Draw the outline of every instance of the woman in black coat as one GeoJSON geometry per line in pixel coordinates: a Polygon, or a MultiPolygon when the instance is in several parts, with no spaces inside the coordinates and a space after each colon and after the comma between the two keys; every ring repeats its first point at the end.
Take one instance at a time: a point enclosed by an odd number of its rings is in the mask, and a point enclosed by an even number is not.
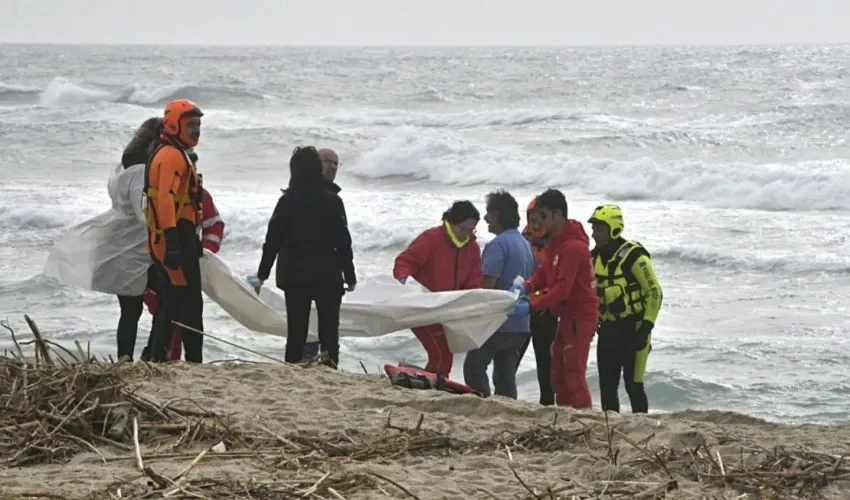
{"type": "Polygon", "coordinates": [[[288,327],[285,360],[292,363],[301,362],[307,335],[312,302],[315,301],[318,315],[318,333],[321,344],[327,352],[330,365],[336,369],[339,357],[339,316],[342,297],[345,291],[344,284],[352,292],[356,283],[351,236],[348,229],[343,200],[330,189],[322,174],[322,163],[318,150],[311,146],[295,148],[290,161],[290,178],[288,187],[279,199],[269,222],[257,275],[259,286],[269,277],[272,266],[277,258],[276,284],[285,294],[288,327]]]}

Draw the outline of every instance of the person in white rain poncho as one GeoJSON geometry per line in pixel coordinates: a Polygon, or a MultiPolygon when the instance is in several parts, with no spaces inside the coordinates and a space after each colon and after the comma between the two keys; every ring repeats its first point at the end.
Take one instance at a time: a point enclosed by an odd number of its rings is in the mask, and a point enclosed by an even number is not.
{"type": "Polygon", "coordinates": [[[142,123],[125,149],[120,162],[112,171],[106,186],[113,205],[108,211],[74,226],[64,235],[56,240],[47,258],[44,273],[64,284],[118,296],[121,312],[117,332],[117,358],[132,360],[138,329],[138,323],[143,310],[143,294],[148,283],[148,277],[152,262],[147,249],[147,228],[141,206],[144,184],[145,164],[162,129],[161,118],[153,117],[142,123]]]}

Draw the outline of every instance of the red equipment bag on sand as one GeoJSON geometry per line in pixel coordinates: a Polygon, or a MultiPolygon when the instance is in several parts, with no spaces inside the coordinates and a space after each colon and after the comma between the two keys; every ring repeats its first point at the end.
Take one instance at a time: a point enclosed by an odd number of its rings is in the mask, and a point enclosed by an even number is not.
{"type": "Polygon", "coordinates": [[[409,365],[401,364],[397,365],[391,364],[385,364],[384,369],[392,384],[401,387],[416,389],[434,389],[456,394],[472,394],[483,397],[481,393],[475,391],[467,385],[444,377],[443,375],[426,371],[420,368],[409,365]]]}

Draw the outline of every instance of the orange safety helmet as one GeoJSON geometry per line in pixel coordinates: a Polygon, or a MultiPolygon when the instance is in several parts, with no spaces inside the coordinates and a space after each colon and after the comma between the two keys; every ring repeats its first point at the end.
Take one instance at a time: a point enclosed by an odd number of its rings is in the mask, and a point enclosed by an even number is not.
{"type": "Polygon", "coordinates": [[[166,134],[176,138],[190,149],[194,147],[198,144],[199,136],[192,137],[188,135],[184,125],[187,118],[199,118],[205,116],[198,106],[192,101],[185,99],[179,99],[171,102],[165,107],[163,118],[163,129],[166,134]]]}
{"type": "MultiPolygon", "coordinates": [[[[524,232],[526,232],[534,237],[540,239],[545,238],[546,234],[544,230],[532,231],[530,224],[526,224],[524,232]]],[[[536,198],[533,198],[530,202],[527,207],[527,216],[536,210],[536,198]]]]}

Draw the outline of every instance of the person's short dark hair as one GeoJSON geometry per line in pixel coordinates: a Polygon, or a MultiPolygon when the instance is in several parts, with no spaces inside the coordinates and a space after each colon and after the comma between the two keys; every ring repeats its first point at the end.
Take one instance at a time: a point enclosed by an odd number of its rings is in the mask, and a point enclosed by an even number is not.
{"type": "Polygon", "coordinates": [[[289,189],[297,190],[308,189],[324,185],[324,178],[322,174],[323,165],[319,154],[316,148],[312,146],[306,146],[304,147],[296,147],[293,151],[290,161],[290,170],[289,189]]]}
{"type": "Polygon", "coordinates": [[[502,189],[489,193],[486,197],[486,207],[488,212],[493,210],[497,214],[499,223],[503,229],[511,229],[518,228],[520,223],[520,218],[517,201],[510,193],[502,189]]]}
{"type": "Polygon", "coordinates": [[[443,213],[442,219],[452,224],[459,224],[469,219],[480,220],[480,214],[473,204],[467,200],[461,200],[459,201],[455,201],[449,209],[443,213]]]}
{"type": "Polygon", "coordinates": [[[568,216],[568,206],[567,201],[563,193],[559,190],[549,188],[535,198],[535,210],[547,209],[554,212],[556,211],[560,211],[566,219],[568,216]]]}

